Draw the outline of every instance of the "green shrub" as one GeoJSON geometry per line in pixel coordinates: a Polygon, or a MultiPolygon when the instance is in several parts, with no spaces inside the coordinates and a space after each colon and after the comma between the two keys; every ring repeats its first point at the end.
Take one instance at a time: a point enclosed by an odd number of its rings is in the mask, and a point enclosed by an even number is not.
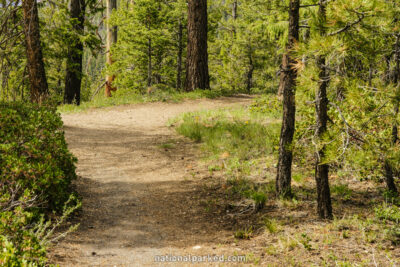
{"type": "Polygon", "coordinates": [[[27,226],[33,221],[33,213],[24,211],[20,206],[13,211],[1,212],[0,215],[0,266],[42,266],[46,261],[46,248],[35,235],[27,226]]]}
{"type": "MultiPolygon", "coordinates": [[[[49,244],[54,233],[54,229],[61,225],[70,214],[80,206],[79,201],[71,193],[70,184],[76,178],[75,169],[76,159],[69,153],[62,128],[63,124],[61,118],[53,107],[13,103],[0,103],[0,266],[44,266],[46,262],[46,249],[49,244]],[[48,219],[49,212],[57,212],[63,215],[54,222],[48,219]]],[[[69,231],[76,228],[72,227],[69,231]]]]}
{"type": "Polygon", "coordinates": [[[375,214],[378,219],[385,221],[392,221],[398,224],[400,223],[400,208],[395,205],[390,205],[386,203],[385,203],[381,205],[380,205],[375,208],[375,214]]]}
{"type": "Polygon", "coordinates": [[[22,104],[6,104],[2,103],[0,107],[0,188],[2,195],[11,195],[16,194],[15,199],[19,198],[26,189],[31,190],[33,194],[38,196],[38,202],[43,203],[45,207],[54,210],[59,210],[70,195],[69,187],[72,180],[76,178],[75,169],[75,165],[76,160],[68,150],[62,127],[63,124],[61,118],[53,108],[22,104]]]}
{"type": "Polygon", "coordinates": [[[353,191],[349,188],[347,184],[335,184],[331,186],[331,190],[332,194],[339,196],[340,198],[344,200],[348,200],[351,198],[353,191]]]}

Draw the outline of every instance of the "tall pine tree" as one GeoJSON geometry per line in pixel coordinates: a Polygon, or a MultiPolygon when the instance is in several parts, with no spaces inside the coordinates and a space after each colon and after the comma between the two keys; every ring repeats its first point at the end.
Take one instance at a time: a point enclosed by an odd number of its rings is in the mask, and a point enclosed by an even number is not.
{"type": "Polygon", "coordinates": [[[208,63],[208,46],[207,42],[208,28],[207,0],[188,0],[188,42],[187,49],[186,74],[185,91],[192,91],[196,89],[209,89],[210,87],[208,63]]]}

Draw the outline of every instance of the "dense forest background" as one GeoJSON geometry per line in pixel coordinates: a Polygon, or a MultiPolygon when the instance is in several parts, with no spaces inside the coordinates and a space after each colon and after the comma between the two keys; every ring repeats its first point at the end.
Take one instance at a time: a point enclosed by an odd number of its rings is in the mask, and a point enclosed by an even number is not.
{"type": "MultiPolygon", "coordinates": [[[[38,3],[39,11],[41,41],[46,72],[51,96],[62,102],[64,94],[67,59],[75,42],[81,41],[84,45],[82,73],[82,101],[88,101],[98,87],[102,85],[106,73],[117,74],[115,84],[123,93],[144,93],[150,85],[165,90],[182,90],[185,79],[186,46],[187,42],[187,1],[118,1],[118,8],[107,18],[106,2],[85,3],[84,26],[76,26],[82,22],[71,14],[69,1],[42,1],[38,3]],[[117,26],[117,40],[111,49],[114,64],[106,66],[107,40],[107,25],[117,26]]],[[[283,45],[287,29],[286,15],[282,6],[273,11],[274,3],[267,1],[243,1],[239,3],[227,1],[208,1],[208,41],[209,63],[211,87],[215,90],[258,92],[276,90],[278,83],[277,77],[283,45]]],[[[1,21],[2,29],[1,98],[5,100],[29,99],[28,74],[26,68],[26,59],[24,43],[21,2],[17,1],[5,1],[1,21]]]]}

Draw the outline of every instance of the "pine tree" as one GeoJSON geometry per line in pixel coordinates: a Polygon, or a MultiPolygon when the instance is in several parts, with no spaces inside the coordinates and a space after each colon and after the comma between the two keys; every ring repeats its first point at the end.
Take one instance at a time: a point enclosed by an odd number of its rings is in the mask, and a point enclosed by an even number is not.
{"type": "Polygon", "coordinates": [[[186,21],[186,5],[184,0],[180,0],[167,4],[163,1],[145,0],[136,0],[134,4],[129,1],[120,3],[128,8],[120,9],[113,16],[111,21],[112,25],[118,26],[118,41],[112,49],[114,62],[111,66],[107,66],[107,71],[111,73],[120,73],[114,82],[122,91],[141,93],[145,92],[149,85],[155,88],[171,91],[176,89],[178,77],[181,77],[181,85],[184,78],[185,73],[182,66],[185,61],[185,53],[183,46],[186,40],[186,33],[185,29],[186,21]],[[179,76],[179,65],[181,72],[179,76]]]}
{"type": "MultiPolygon", "coordinates": [[[[399,114],[400,96],[400,32],[395,30],[394,34],[394,44],[393,49],[392,56],[389,56],[389,61],[393,56],[394,65],[393,75],[391,75],[388,81],[393,83],[397,87],[394,93],[393,106],[393,110],[394,118],[392,126],[391,139],[392,147],[396,147],[398,143],[399,139],[398,134],[398,127],[397,118],[399,114]]],[[[385,159],[384,165],[385,173],[385,179],[387,187],[391,194],[396,196],[399,194],[395,183],[394,177],[396,170],[390,160],[385,159]]],[[[392,3],[389,3],[389,7],[392,7],[394,12],[392,20],[394,25],[399,24],[399,13],[396,1],[392,1],[392,3]]]]}
{"type": "MultiPolygon", "coordinates": [[[[64,103],[71,104],[74,102],[78,105],[80,105],[81,95],[82,69],[82,62],[84,50],[83,49],[84,47],[79,35],[75,34],[71,46],[70,45],[66,66],[65,90],[64,95],[64,103]]],[[[77,33],[83,34],[85,18],[86,4],[84,0],[71,0],[70,5],[70,15],[73,22],[74,28],[77,33]]]]}
{"type": "Polygon", "coordinates": [[[48,87],[46,75],[44,65],[43,58],[40,35],[38,9],[36,0],[24,0],[22,3],[23,12],[24,16],[24,29],[26,45],[27,65],[29,75],[30,87],[31,101],[36,103],[40,103],[48,97],[48,87]]]}
{"type": "Polygon", "coordinates": [[[185,91],[192,91],[196,89],[210,89],[208,62],[208,47],[207,43],[208,27],[207,0],[188,0],[188,42],[187,49],[186,74],[185,91]]]}
{"type": "Polygon", "coordinates": [[[299,40],[299,20],[300,0],[291,0],[289,7],[289,28],[287,49],[282,62],[284,75],[282,80],[283,96],[283,118],[280,138],[279,151],[279,156],[276,181],[276,188],[277,194],[286,197],[290,197],[292,193],[291,190],[291,177],[293,153],[292,150],[294,131],[295,133],[295,114],[296,110],[295,101],[295,95],[297,72],[295,66],[297,62],[293,52],[294,47],[299,40]]]}
{"type": "MultiPolygon", "coordinates": [[[[325,153],[325,149],[324,144],[316,153],[315,176],[317,191],[318,213],[321,219],[332,219],[332,209],[330,192],[329,181],[329,164],[324,163],[325,153]]],[[[327,92],[329,80],[329,74],[326,65],[326,59],[324,55],[320,55],[317,60],[317,64],[320,72],[319,75],[319,88],[316,94],[315,106],[316,112],[316,135],[322,143],[322,139],[327,130],[328,114],[328,103],[327,92]]],[[[325,27],[326,21],[326,0],[319,0],[319,19],[321,24],[320,27],[320,34],[323,39],[326,33],[325,27]]]]}

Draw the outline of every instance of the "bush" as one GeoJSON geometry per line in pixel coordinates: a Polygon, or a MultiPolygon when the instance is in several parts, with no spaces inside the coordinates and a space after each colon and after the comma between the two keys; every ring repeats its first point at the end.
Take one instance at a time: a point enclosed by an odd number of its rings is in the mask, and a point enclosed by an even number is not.
{"type": "Polygon", "coordinates": [[[46,262],[46,249],[56,227],[61,225],[67,217],[80,205],[75,197],[71,196],[70,184],[76,178],[75,169],[76,159],[69,153],[62,128],[62,119],[53,107],[13,103],[0,103],[0,266],[43,266],[46,262]],[[54,222],[46,219],[49,212],[57,212],[63,215],[54,222]]]}
{"type": "Polygon", "coordinates": [[[69,153],[62,128],[63,124],[61,118],[53,108],[22,104],[0,104],[0,188],[2,196],[8,196],[17,199],[23,195],[25,190],[29,190],[33,195],[37,196],[38,202],[43,203],[44,207],[54,210],[60,210],[70,194],[69,189],[72,180],[76,178],[75,169],[75,165],[76,159],[69,153]]]}
{"type": "Polygon", "coordinates": [[[0,266],[41,266],[45,264],[46,260],[46,247],[42,244],[33,231],[30,230],[28,226],[33,220],[33,213],[24,211],[20,206],[13,211],[1,212],[0,215],[0,266]]]}

